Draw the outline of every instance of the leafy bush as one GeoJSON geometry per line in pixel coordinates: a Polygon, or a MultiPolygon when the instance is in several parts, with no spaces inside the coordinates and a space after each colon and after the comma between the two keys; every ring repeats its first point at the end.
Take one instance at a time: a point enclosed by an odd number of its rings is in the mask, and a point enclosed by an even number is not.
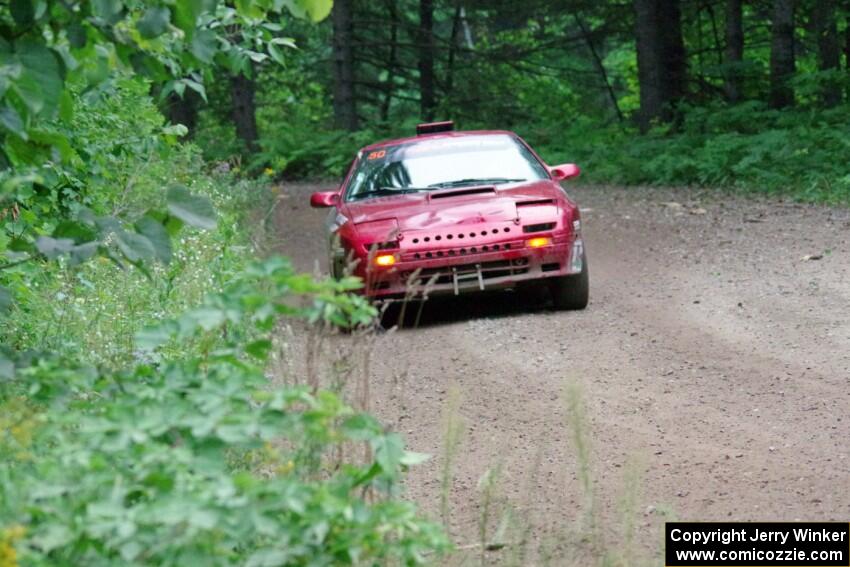
{"type": "Polygon", "coordinates": [[[396,499],[401,473],[424,457],[405,452],[399,435],[387,432],[371,416],[355,412],[333,393],[274,387],[264,377],[275,322],[282,316],[299,317],[315,324],[353,324],[369,320],[375,312],[360,296],[348,294],[360,284],[353,280],[314,282],[278,258],[250,266],[257,205],[266,204],[272,193],[266,184],[208,171],[195,146],[175,144],[180,129],[167,126],[148,96],[149,82],[117,75],[92,90],[67,88],[78,112],[49,127],[70,137],[68,160],[47,160],[29,182],[18,183],[25,166],[3,172],[5,206],[0,223],[0,283],[11,291],[14,301],[0,295],[0,556],[1,565],[318,565],[388,561],[411,564],[447,546],[441,530],[417,517],[414,507],[396,499]],[[370,455],[362,459],[343,458],[365,443],[370,455]],[[157,239],[144,218],[162,228],[157,239]],[[78,240],[69,230],[89,232],[78,240]],[[101,257],[84,263],[95,250],[101,257]]]}
{"type": "Polygon", "coordinates": [[[100,372],[95,369],[42,358],[20,368],[14,380],[0,382],[0,414],[3,418],[0,441],[0,522],[7,540],[27,564],[124,565],[331,565],[393,560],[412,565],[447,546],[440,528],[418,519],[413,506],[393,499],[404,467],[421,461],[424,456],[405,452],[399,435],[385,432],[373,418],[353,411],[332,394],[296,388],[272,388],[263,375],[277,318],[285,316],[350,324],[369,320],[375,312],[362,297],[346,294],[361,284],[353,278],[320,283],[294,273],[286,261],[274,258],[252,266],[221,293],[210,296],[201,306],[140,333],[137,345],[152,362],[139,363],[126,372],[100,372]],[[208,348],[169,358],[156,348],[168,340],[184,341],[205,338],[208,348]],[[343,448],[365,443],[373,456],[362,462],[341,458],[343,448]],[[313,299],[306,307],[299,307],[298,295],[313,299]],[[248,461],[256,464],[247,470],[234,464],[248,461]]]}
{"type": "Polygon", "coordinates": [[[785,195],[804,200],[833,203],[850,201],[850,176],[845,165],[850,156],[850,128],[846,121],[847,107],[824,110],[769,110],[762,103],[751,102],[731,107],[719,106],[687,108],[680,127],[659,127],[641,137],[630,128],[601,127],[589,120],[577,120],[574,126],[559,134],[543,133],[540,147],[545,157],[553,162],[570,160],[580,163],[587,181],[606,183],[667,185],[697,185],[785,195]]]}
{"type": "Polygon", "coordinates": [[[14,205],[0,221],[0,264],[7,263],[0,273],[0,282],[15,299],[10,318],[0,319],[0,343],[21,350],[35,348],[68,354],[82,352],[88,362],[111,365],[130,361],[132,333],[141,325],[198,303],[207,292],[218,290],[231,275],[242,268],[248,239],[239,223],[253,205],[265,202],[271,195],[266,186],[220,174],[209,174],[195,147],[175,144],[173,135],[163,126],[164,120],[148,96],[149,84],[139,79],[121,79],[102,86],[101,92],[79,97],[79,111],[70,126],[78,150],[92,153],[90,161],[76,169],[70,163],[61,169],[62,177],[43,186],[62,198],[44,198],[44,194],[19,194],[14,205]],[[138,225],[145,229],[158,225],[169,229],[175,237],[150,240],[151,233],[138,234],[138,225]],[[175,214],[208,228],[217,220],[217,231],[175,230],[182,222],[175,214]],[[116,262],[126,263],[126,251],[142,254],[132,261],[140,269],[116,269],[116,262]],[[80,262],[99,251],[100,261],[80,262]],[[47,263],[40,251],[50,252],[54,260],[47,263]],[[194,210],[191,204],[200,204],[203,210],[194,210]],[[86,238],[77,238],[72,228],[86,238]]]}

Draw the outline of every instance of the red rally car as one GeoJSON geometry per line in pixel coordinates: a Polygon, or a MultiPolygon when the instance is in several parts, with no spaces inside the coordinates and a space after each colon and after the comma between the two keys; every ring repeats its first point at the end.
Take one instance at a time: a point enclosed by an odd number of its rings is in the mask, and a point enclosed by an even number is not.
{"type": "Polygon", "coordinates": [[[327,222],[330,244],[330,266],[334,277],[350,272],[363,278],[367,297],[385,299],[513,288],[538,281],[548,283],[556,309],[583,309],[588,303],[589,284],[587,262],[582,238],[579,208],[558,183],[581,173],[574,163],[548,167],[518,135],[507,131],[454,131],[451,121],[419,125],[417,136],[372,144],[359,151],[338,191],[313,193],[311,200],[312,207],[332,207],[327,222]]]}

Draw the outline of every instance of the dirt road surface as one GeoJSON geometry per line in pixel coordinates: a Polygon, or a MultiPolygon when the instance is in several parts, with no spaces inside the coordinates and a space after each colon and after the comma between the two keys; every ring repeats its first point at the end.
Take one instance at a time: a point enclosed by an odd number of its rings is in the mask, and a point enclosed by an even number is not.
{"type": "MultiPolygon", "coordinates": [[[[583,312],[554,312],[543,299],[507,293],[428,302],[419,328],[386,333],[375,338],[371,357],[370,408],[405,437],[410,449],[434,456],[410,474],[405,494],[438,520],[446,439],[446,415],[455,404],[462,427],[448,498],[450,531],[457,544],[475,548],[486,502],[479,480],[490,469],[498,471],[485,539],[495,538],[501,516],[509,509],[524,535],[509,531],[503,538],[514,547],[520,535],[531,552],[519,562],[533,564],[551,552],[554,564],[564,564],[595,517],[605,553],[632,555],[657,563],[665,517],[686,520],[848,520],[850,508],[850,210],[735,198],[684,190],[581,188],[570,191],[582,206],[591,278],[591,304],[583,312]],[[576,390],[583,401],[586,426],[579,436],[590,443],[586,460],[576,441],[576,390]],[[581,485],[583,470],[588,472],[593,497],[581,485]],[[622,539],[633,523],[634,550],[622,539]]],[[[308,208],[309,192],[327,187],[284,184],[276,214],[279,248],[303,270],[325,269],[323,223],[325,212],[308,208]]],[[[488,554],[495,562],[505,550],[488,554]]]]}

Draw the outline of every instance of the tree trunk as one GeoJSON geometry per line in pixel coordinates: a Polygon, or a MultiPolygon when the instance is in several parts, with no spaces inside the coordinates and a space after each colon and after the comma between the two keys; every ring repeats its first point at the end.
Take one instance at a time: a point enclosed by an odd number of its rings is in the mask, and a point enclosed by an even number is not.
{"type": "Polygon", "coordinates": [[[171,124],[182,124],[188,129],[187,140],[192,137],[197,127],[198,107],[200,96],[193,90],[187,88],[182,98],[175,93],[170,94],[166,102],[165,114],[171,124]]]}
{"type": "Polygon", "coordinates": [[[794,0],[774,0],[773,8],[772,34],[770,60],[770,92],[769,103],[772,108],[783,108],[794,104],[794,90],[790,83],[795,71],[794,34],[795,29],[794,18],[794,0]]]}
{"type": "MultiPolygon", "coordinates": [[[[845,23],[845,44],[844,48],[845,64],[845,68],[850,74],[850,17],[847,17],[845,23]]],[[[850,84],[846,88],[846,97],[849,102],[850,100],[850,84]]]]}
{"type": "Polygon", "coordinates": [[[685,95],[686,63],[684,46],[681,30],[681,16],[679,0],[634,0],[636,21],[635,30],[637,52],[640,102],[639,123],[642,131],[646,131],[654,120],[659,119],[668,121],[673,118],[676,103],[685,95]]]}
{"type": "Polygon", "coordinates": [[[433,15],[434,9],[433,0],[420,0],[419,7],[419,78],[421,115],[423,120],[432,121],[434,117],[435,102],[434,57],[433,15]]]}
{"type": "MultiPolygon", "coordinates": [[[[836,19],[834,0],[819,0],[814,4],[813,21],[818,44],[818,68],[822,71],[830,71],[840,69],[840,60],[841,54],[836,19]]],[[[833,80],[827,80],[823,86],[821,94],[823,104],[827,107],[833,107],[841,102],[841,92],[840,85],[833,80]]]]}
{"type": "Polygon", "coordinates": [[[459,37],[462,21],[462,7],[459,1],[456,4],[452,24],[447,58],[445,88],[445,94],[450,100],[454,87],[454,77],[456,53],[459,41],[459,37]]]}
{"type": "Polygon", "coordinates": [[[355,89],[354,72],[352,0],[334,0],[332,12],[333,36],[332,44],[334,89],[333,96],[334,117],[337,127],[351,131],[358,130],[358,120],[355,89]]]}
{"type": "Polygon", "coordinates": [[[742,0],[727,0],[726,5],[725,37],[726,41],[725,58],[725,91],[727,100],[732,103],[738,102],[742,97],[742,91],[740,65],[743,61],[744,42],[742,8],[742,0]]]}
{"type": "Polygon", "coordinates": [[[656,15],[657,9],[657,0],[634,0],[635,14],[635,30],[639,88],[640,106],[638,118],[641,130],[645,131],[649,128],[651,121],[661,116],[664,103],[664,96],[661,77],[661,56],[660,41],[658,36],[656,15]]]}
{"type": "MultiPolygon", "coordinates": [[[[686,71],[687,61],[682,32],[680,0],[659,0],[659,24],[662,40],[662,67],[664,79],[667,86],[667,97],[668,110],[672,110],[674,105],[685,97],[687,80],[686,71]]],[[[673,115],[668,115],[668,120],[673,115]]]]}
{"type": "Polygon", "coordinates": [[[241,73],[231,77],[232,116],[235,126],[237,136],[243,141],[248,152],[254,154],[257,150],[258,131],[256,119],[255,94],[256,87],[254,79],[241,73]]]}
{"type": "Polygon", "coordinates": [[[397,62],[398,22],[398,14],[395,0],[386,0],[386,4],[390,17],[390,36],[389,55],[387,65],[387,73],[386,90],[381,104],[380,113],[380,117],[383,122],[387,122],[389,118],[389,113],[394,90],[395,75],[397,62]]]}

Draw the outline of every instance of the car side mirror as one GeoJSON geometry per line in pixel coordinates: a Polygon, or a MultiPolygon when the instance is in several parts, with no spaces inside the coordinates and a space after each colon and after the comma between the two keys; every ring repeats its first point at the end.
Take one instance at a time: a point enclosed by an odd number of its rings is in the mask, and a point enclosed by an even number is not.
{"type": "Polygon", "coordinates": [[[549,171],[555,181],[561,181],[579,176],[581,172],[580,168],[576,164],[570,163],[554,166],[549,168],[549,171]]]}
{"type": "Polygon", "coordinates": [[[310,202],[311,207],[318,208],[332,207],[339,202],[339,193],[331,191],[327,191],[325,192],[316,192],[311,195],[310,202]]]}

